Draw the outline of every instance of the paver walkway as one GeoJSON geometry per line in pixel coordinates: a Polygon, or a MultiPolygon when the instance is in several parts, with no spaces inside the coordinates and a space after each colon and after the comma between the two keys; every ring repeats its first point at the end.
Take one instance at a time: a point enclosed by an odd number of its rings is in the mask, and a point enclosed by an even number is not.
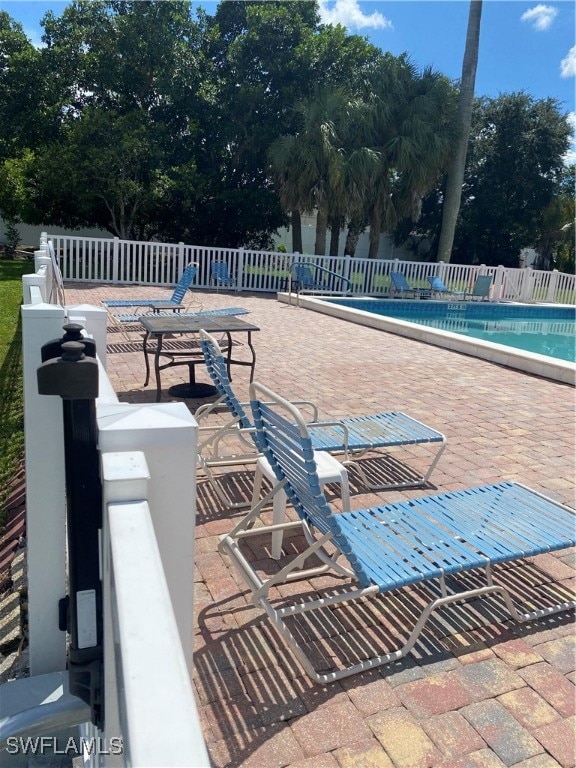
{"type": "MultiPolygon", "coordinates": [[[[497,767],[546,768],[574,766],[575,661],[573,613],[561,614],[524,626],[514,625],[495,600],[449,607],[430,622],[410,656],[400,662],[323,687],[306,677],[216,548],[219,534],[228,531],[241,513],[224,509],[205,482],[199,479],[196,536],[196,613],[194,682],[205,737],[214,766],[317,768],[493,768],[497,767]]],[[[400,409],[445,433],[449,444],[432,478],[434,489],[368,494],[352,481],[352,507],[358,508],[428,493],[505,480],[519,481],[574,507],[574,389],[463,355],[279,303],[273,296],[205,293],[205,307],[243,306],[251,311],[247,318],[262,329],[253,336],[257,353],[256,379],[292,399],[314,399],[326,417],[400,409]]],[[[503,574],[520,600],[530,600],[543,582],[545,591],[574,590],[574,551],[536,557],[525,567],[514,566],[503,574]]],[[[143,391],[144,368],[141,352],[108,354],[108,372],[121,401],[154,402],[154,386],[143,391]]],[[[66,292],[69,303],[91,303],[119,295],[158,295],[158,289],[75,286],[66,292]]],[[[421,596],[415,589],[393,600],[382,626],[392,634],[401,634],[421,596]]],[[[234,385],[242,400],[248,399],[248,370],[234,369],[234,385]]],[[[249,495],[251,474],[239,470],[233,489],[249,495]]],[[[164,372],[163,390],[185,378],[184,368],[164,372]]],[[[350,611],[351,633],[360,619],[350,611]]],[[[420,454],[403,454],[416,465],[420,454]]],[[[193,410],[200,402],[186,401],[193,410]]],[[[207,380],[199,367],[198,380],[207,380]]]]}

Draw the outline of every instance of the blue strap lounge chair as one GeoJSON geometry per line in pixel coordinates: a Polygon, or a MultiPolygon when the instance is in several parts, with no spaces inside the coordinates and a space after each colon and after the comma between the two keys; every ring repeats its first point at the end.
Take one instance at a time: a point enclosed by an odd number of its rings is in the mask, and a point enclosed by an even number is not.
{"type": "MultiPolygon", "coordinates": [[[[197,274],[197,263],[190,263],[184,270],[170,297],[166,299],[157,298],[145,299],[123,299],[103,300],[102,304],[106,307],[111,330],[121,332],[128,343],[133,340],[130,335],[132,327],[126,324],[138,323],[138,316],[150,312],[158,312],[163,311],[168,313],[179,312],[184,308],[201,310],[203,306],[202,302],[192,299],[185,303],[186,294],[197,274]],[[116,310],[123,310],[132,308],[131,314],[116,310]]],[[[142,329],[136,328],[137,332],[142,329]]]]}
{"type": "MultiPolygon", "coordinates": [[[[318,482],[311,432],[297,408],[255,381],[249,388],[258,447],[269,462],[297,514],[299,520],[282,524],[283,532],[292,526],[306,537],[301,546],[290,551],[275,572],[263,568],[255,535],[272,535],[279,525],[252,526],[260,510],[256,507],[229,533],[220,537],[220,552],[229,555],[253,594],[253,599],[265,612],[311,678],[323,684],[390,663],[404,656],[412,649],[429,617],[443,606],[462,601],[499,596],[515,621],[531,621],[573,607],[576,602],[567,590],[543,599],[556,604],[526,610],[515,603],[504,579],[498,584],[492,575],[492,566],[574,546],[576,540],[574,511],[520,484],[506,482],[334,514],[318,482]],[[379,622],[385,622],[386,597],[392,591],[392,605],[401,600],[415,620],[394,651],[384,647],[395,634],[379,632],[379,622]],[[286,590],[282,585],[322,573],[344,577],[340,585],[331,577],[327,591],[313,582],[286,590]],[[320,671],[306,652],[318,659],[319,641],[327,647],[320,671]],[[362,623],[358,616],[365,606],[374,627],[362,623]],[[249,548],[240,544],[245,537],[252,536],[249,548]],[[474,570],[472,578],[454,578],[474,570]],[[417,590],[397,591],[418,584],[417,590]],[[309,562],[313,555],[321,565],[309,562]]],[[[513,594],[517,601],[523,594],[515,585],[513,594]]]]}
{"type": "Polygon", "coordinates": [[[390,274],[392,293],[404,296],[411,293],[415,296],[422,297],[429,297],[431,293],[429,288],[414,288],[409,285],[404,274],[400,272],[391,272],[390,274]]]}
{"type": "Polygon", "coordinates": [[[466,292],[460,291],[453,291],[447,287],[439,276],[428,276],[427,280],[430,284],[431,292],[437,295],[458,296],[464,296],[466,292]]]}
{"type": "MultiPolygon", "coordinates": [[[[393,411],[326,421],[318,419],[318,410],[314,403],[307,401],[299,403],[311,408],[312,418],[308,423],[311,432],[314,449],[337,455],[344,466],[354,468],[367,488],[375,490],[421,487],[427,483],[446,445],[446,440],[443,434],[399,411],[393,411]],[[435,449],[429,467],[423,476],[411,471],[403,478],[395,477],[393,472],[376,482],[371,481],[358,459],[370,451],[388,450],[412,445],[425,445],[435,449]]],[[[211,472],[211,466],[235,465],[257,460],[258,456],[253,440],[254,426],[246,409],[246,404],[240,402],[233,391],[225,358],[216,341],[208,332],[200,331],[200,342],[209,374],[219,396],[214,402],[200,406],[195,414],[199,423],[222,405],[226,405],[231,418],[217,429],[206,427],[207,437],[199,440],[199,466],[204,469],[221,500],[229,506],[247,506],[242,503],[235,504],[222,490],[221,486],[211,472]],[[239,436],[245,449],[244,453],[224,457],[220,452],[220,445],[232,434],[239,436]]]]}
{"type": "Polygon", "coordinates": [[[351,290],[351,281],[344,276],[333,271],[311,262],[296,262],[292,265],[291,272],[291,276],[290,293],[294,287],[297,294],[297,298],[304,293],[312,293],[335,294],[349,293],[351,290]],[[317,274],[321,277],[325,276],[326,280],[322,281],[318,280],[317,274]]]}
{"type": "Polygon", "coordinates": [[[210,266],[211,280],[215,284],[217,291],[220,287],[237,289],[237,280],[229,274],[228,265],[225,261],[213,261],[210,266]]]}
{"type": "Polygon", "coordinates": [[[488,275],[481,275],[476,277],[475,283],[471,292],[463,294],[465,299],[472,299],[489,300],[490,289],[492,284],[492,276],[488,275]]]}
{"type": "MultiPolygon", "coordinates": [[[[218,309],[204,310],[196,312],[180,312],[178,316],[187,317],[185,316],[201,317],[206,316],[206,317],[218,315],[229,316],[248,314],[249,310],[239,307],[227,307],[218,309]]],[[[121,323],[135,323],[140,315],[136,313],[132,314],[121,314],[115,315],[115,319],[121,323]]],[[[168,316],[172,315],[172,312],[159,311],[154,313],[157,316],[168,316]]]]}
{"type": "Polygon", "coordinates": [[[181,308],[188,290],[196,277],[198,268],[197,264],[191,262],[184,270],[170,298],[136,299],[126,299],[104,300],[101,302],[108,308],[125,308],[129,307],[140,308],[148,307],[152,309],[157,308],[168,310],[173,306],[175,310],[181,308]]]}

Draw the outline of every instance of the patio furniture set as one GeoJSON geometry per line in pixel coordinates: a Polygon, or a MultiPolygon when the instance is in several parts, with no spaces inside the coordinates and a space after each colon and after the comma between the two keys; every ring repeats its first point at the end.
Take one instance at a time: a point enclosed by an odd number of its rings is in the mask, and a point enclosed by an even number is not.
{"type": "MultiPolygon", "coordinates": [[[[252,593],[253,602],[262,608],[310,677],[322,684],[400,659],[412,649],[430,616],[444,605],[498,595],[514,620],[522,623],[574,607],[574,599],[523,610],[514,601],[506,588],[493,579],[495,566],[576,545],[574,510],[518,483],[505,482],[431,495],[365,509],[351,509],[348,472],[353,470],[365,487],[381,490],[425,487],[445,448],[445,435],[403,412],[394,411],[337,419],[323,419],[312,401],[290,402],[254,379],[256,357],[251,335],[259,326],[239,319],[240,310],[186,313],[182,296],[176,295],[171,312],[166,312],[166,302],[146,302],[149,314],[129,316],[145,330],[143,348],[146,365],[146,385],[150,377],[149,355],[153,353],[158,400],[161,392],[160,371],[172,365],[187,364],[192,374],[195,365],[204,362],[217,398],[201,407],[194,413],[199,424],[198,467],[210,483],[221,503],[230,509],[248,507],[246,515],[220,540],[220,552],[227,554],[252,593]],[[345,602],[371,601],[383,595],[393,595],[409,585],[421,585],[431,592],[405,642],[392,651],[385,649],[340,668],[318,671],[306,652],[294,622],[303,614],[317,614],[319,623],[345,602]],[[360,461],[367,453],[388,455],[390,450],[410,446],[429,446],[432,458],[424,475],[411,472],[403,477],[374,484],[360,461]],[[224,489],[220,469],[247,464],[256,466],[252,498],[236,502],[224,489]],[[342,578],[340,587],[306,597],[275,599],[279,586],[329,573],[342,578]],[[277,572],[262,572],[262,564],[251,556],[252,549],[243,545],[254,536],[270,536],[270,555],[279,565],[277,572]],[[240,403],[232,385],[231,365],[239,363],[250,368],[250,403],[240,403]],[[246,333],[252,360],[246,362],[233,359],[231,334],[246,333]],[[165,337],[173,334],[197,335],[199,339],[193,349],[167,350],[165,337]],[[325,485],[335,483],[341,487],[343,511],[337,513],[326,500],[325,485]],[[302,552],[283,547],[285,533],[298,530],[307,542],[302,552]],[[224,422],[210,424],[210,415],[223,410],[228,412],[224,422]],[[239,440],[239,450],[229,452],[229,437],[239,440]],[[474,586],[459,576],[474,573],[474,586]],[[271,486],[261,499],[263,477],[271,486]],[[297,518],[287,521],[287,502],[297,518]],[[272,523],[262,514],[272,505],[272,523]],[[222,345],[212,334],[224,332],[222,345]],[[169,363],[159,362],[166,355],[169,363]]],[[[478,278],[471,294],[480,298],[487,297],[491,278],[478,278]]],[[[445,293],[446,287],[432,279],[430,291],[445,293]]]]}

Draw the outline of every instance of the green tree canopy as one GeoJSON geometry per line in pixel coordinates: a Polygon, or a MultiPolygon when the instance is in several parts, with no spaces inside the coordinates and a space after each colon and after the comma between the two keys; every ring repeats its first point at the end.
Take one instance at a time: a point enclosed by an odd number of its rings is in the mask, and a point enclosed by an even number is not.
{"type": "Polygon", "coordinates": [[[544,212],[558,189],[563,167],[563,157],[569,146],[570,126],[555,99],[536,100],[523,92],[502,95],[496,99],[481,99],[476,102],[463,193],[462,219],[457,229],[456,260],[462,263],[481,263],[517,266],[520,249],[535,245],[542,229],[544,212]]]}
{"type": "MultiPolygon", "coordinates": [[[[534,99],[524,92],[501,95],[494,99],[484,98],[475,100],[459,221],[456,229],[452,260],[458,263],[517,266],[521,249],[536,246],[549,225],[546,220],[553,200],[562,193],[562,182],[565,172],[563,157],[569,146],[570,126],[556,99],[534,99]]],[[[443,188],[440,184],[424,201],[423,216],[418,226],[405,221],[395,234],[398,242],[411,235],[418,244],[423,238],[431,244],[430,258],[434,258],[440,226],[443,188]]]]}

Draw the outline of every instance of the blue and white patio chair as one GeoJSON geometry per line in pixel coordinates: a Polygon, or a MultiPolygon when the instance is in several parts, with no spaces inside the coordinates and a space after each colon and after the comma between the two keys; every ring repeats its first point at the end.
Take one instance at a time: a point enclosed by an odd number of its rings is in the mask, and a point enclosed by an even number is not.
{"type": "Polygon", "coordinates": [[[142,299],[125,299],[103,300],[102,303],[108,308],[123,308],[132,307],[137,309],[149,307],[151,310],[160,308],[165,311],[171,309],[171,304],[176,312],[182,307],[187,292],[197,275],[198,267],[197,263],[190,263],[184,270],[169,299],[164,298],[142,299]]]}
{"type": "Polygon", "coordinates": [[[439,276],[428,276],[427,279],[430,284],[431,292],[437,295],[444,295],[452,297],[457,296],[464,296],[466,292],[460,291],[453,291],[447,287],[439,276]]]}
{"type": "MultiPolygon", "coordinates": [[[[446,436],[400,411],[394,411],[320,421],[317,406],[311,401],[299,401],[298,405],[310,408],[312,417],[308,422],[314,449],[337,455],[344,467],[353,467],[367,488],[374,490],[382,490],[420,487],[426,485],[446,445],[446,436]],[[383,482],[372,482],[358,459],[371,452],[384,450],[388,454],[392,449],[415,445],[431,447],[434,451],[429,466],[424,475],[410,472],[402,479],[390,472],[383,482]]],[[[205,471],[220,499],[229,507],[243,507],[245,503],[235,503],[226,495],[217,479],[212,473],[211,467],[232,466],[257,461],[258,453],[253,442],[254,426],[246,410],[247,404],[240,402],[233,390],[225,359],[216,339],[201,329],[200,341],[207,369],[218,394],[214,402],[200,406],[194,415],[199,423],[224,404],[231,415],[228,421],[216,428],[200,426],[207,435],[199,440],[199,467],[205,471]],[[231,436],[239,436],[243,447],[242,454],[221,454],[220,447],[231,436]]]]}
{"type": "Polygon", "coordinates": [[[490,291],[492,283],[492,275],[478,275],[476,278],[472,291],[463,294],[464,298],[474,300],[474,299],[489,300],[490,296],[490,291]]]}
{"type": "Polygon", "coordinates": [[[348,294],[351,290],[351,281],[344,276],[333,271],[311,262],[296,262],[292,265],[291,272],[290,293],[295,289],[298,299],[301,294],[306,293],[339,294],[348,294]],[[327,281],[318,281],[318,274],[322,277],[326,276],[327,281]]]}
{"type": "Polygon", "coordinates": [[[403,296],[410,293],[419,297],[429,297],[431,292],[429,288],[415,288],[410,286],[406,279],[405,275],[401,272],[391,272],[390,275],[391,283],[391,287],[393,294],[399,294],[403,296]]]}
{"type": "Polygon", "coordinates": [[[211,280],[215,284],[217,291],[220,287],[227,288],[232,288],[237,289],[237,280],[229,274],[228,265],[225,261],[213,261],[210,265],[211,280]]]}
{"type": "MultiPolygon", "coordinates": [[[[438,609],[455,602],[498,596],[516,622],[532,621],[575,606],[568,590],[550,598],[556,604],[526,609],[515,604],[505,582],[495,583],[492,566],[574,546],[576,540],[574,511],[520,484],[505,482],[334,514],[318,482],[311,431],[296,407],[256,381],[249,388],[256,433],[255,438],[298,515],[298,521],[280,524],[282,532],[292,528],[302,532],[306,541],[293,553],[289,553],[275,573],[264,567],[255,542],[249,548],[240,545],[242,539],[275,532],[279,525],[252,526],[260,510],[257,506],[227,534],[220,537],[220,552],[229,555],[253,595],[254,603],[261,606],[311,678],[323,684],[390,663],[405,656],[412,649],[429,617],[438,609]],[[368,632],[360,643],[358,632],[348,635],[346,625],[355,626],[357,613],[366,605],[376,630],[379,621],[377,616],[386,610],[386,595],[393,593],[392,604],[399,599],[398,589],[419,585],[413,601],[408,589],[403,600],[414,603],[409,613],[416,618],[407,640],[393,650],[381,646],[382,632],[368,632]],[[319,672],[305,652],[324,631],[331,638],[335,636],[344,661],[335,668],[328,652],[319,672]],[[314,586],[314,576],[324,573],[344,577],[339,587],[332,578],[328,590],[314,586]],[[309,588],[282,590],[282,585],[301,579],[312,579],[309,588]],[[352,615],[347,623],[345,603],[361,601],[350,607],[352,615]],[[474,578],[458,580],[456,575],[474,571],[474,578]],[[312,568],[308,559],[316,557],[321,565],[312,568]],[[429,602],[423,604],[425,590],[429,590],[429,602]]],[[[515,598],[522,594],[514,587],[515,598]]]]}
{"type": "Polygon", "coordinates": [[[138,317],[143,314],[151,312],[157,313],[161,311],[171,313],[193,308],[198,311],[202,309],[203,303],[192,297],[186,302],[187,292],[196,276],[198,268],[196,263],[191,263],[184,270],[170,297],[166,298],[136,299],[124,299],[102,300],[102,304],[106,307],[111,328],[122,333],[127,341],[131,341],[130,333],[132,329],[131,323],[138,323],[138,317]],[[116,311],[128,308],[133,308],[129,313],[116,311]]]}

